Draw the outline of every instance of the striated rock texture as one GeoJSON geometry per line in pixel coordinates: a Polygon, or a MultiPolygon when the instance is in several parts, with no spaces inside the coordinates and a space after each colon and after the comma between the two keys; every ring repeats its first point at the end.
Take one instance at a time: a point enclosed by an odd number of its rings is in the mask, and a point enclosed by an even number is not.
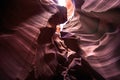
{"type": "MultiPolygon", "coordinates": [[[[57,64],[58,63],[54,61],[55,59],[56,50],[55,50],[53,44],[52,46],[51,38],[55,31],[55,25],[63,22],[66,21],[65,13],[60,13],[60,7],[56,6],[55,3],[49,0],[24,0],[10,0],[12,1],[7,0],[4,0],[0,1],[0,47],[0,80],[25,80],[30,74],[30,72],[34,72],[33,76],[35,77],[32,79],[31,77],[31,80],[36,80],[34,79],[39,77],[37,76],[40,76],[42,80],[46,80],[50,79],[53,75],[55,71],[55,67],[57,64]],[[56,22],[51,21],[55,18],[57,18],[59,17],[56,22]],[[58,14],[61,14],[61,16],[58,16],[58,14]],[[48,24],[51,24],[51,26],[48,26],[48,24]],[[46,58],[45,56],[47,55],[48,57],[46,58]],[[40,43],[41,41],[42,43],[42,44],[40,43]],[[54,17],[53,19],[51,18],[54,17]]],[[[66,10],[67,9],[63,8],[65,11],[66,13],[66,10]]]]}
{"type": "MultiPolygon", "coordinates": [[[[72,35],[77,37],[79,40],[79,45],[80,47],[83,51],[82,58],[86,60],[92,68],[96,71],[106,80],[120,80],[120,48],[120,40],[119,42],[120,36],[120,0],[81,0],[74,0],[75,6],[75,13],[73,17],[67,22],[63,29],[63,33],[68,33],[72,35]]],[[[69,39],[69,35],[68,37],[67,34],[63,36],[63,38],[66,37],[69,39]]]]}

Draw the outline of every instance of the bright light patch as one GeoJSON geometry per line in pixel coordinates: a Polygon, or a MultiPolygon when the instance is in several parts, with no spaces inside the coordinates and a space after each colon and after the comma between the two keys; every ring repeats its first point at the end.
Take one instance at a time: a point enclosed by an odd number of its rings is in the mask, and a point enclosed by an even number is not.
{"type": "Polygon", "coordinates": [[[58,5],[63,6],[67,5],[66,4],[66,1],[64,0],[58,0],[58,5]]]}

